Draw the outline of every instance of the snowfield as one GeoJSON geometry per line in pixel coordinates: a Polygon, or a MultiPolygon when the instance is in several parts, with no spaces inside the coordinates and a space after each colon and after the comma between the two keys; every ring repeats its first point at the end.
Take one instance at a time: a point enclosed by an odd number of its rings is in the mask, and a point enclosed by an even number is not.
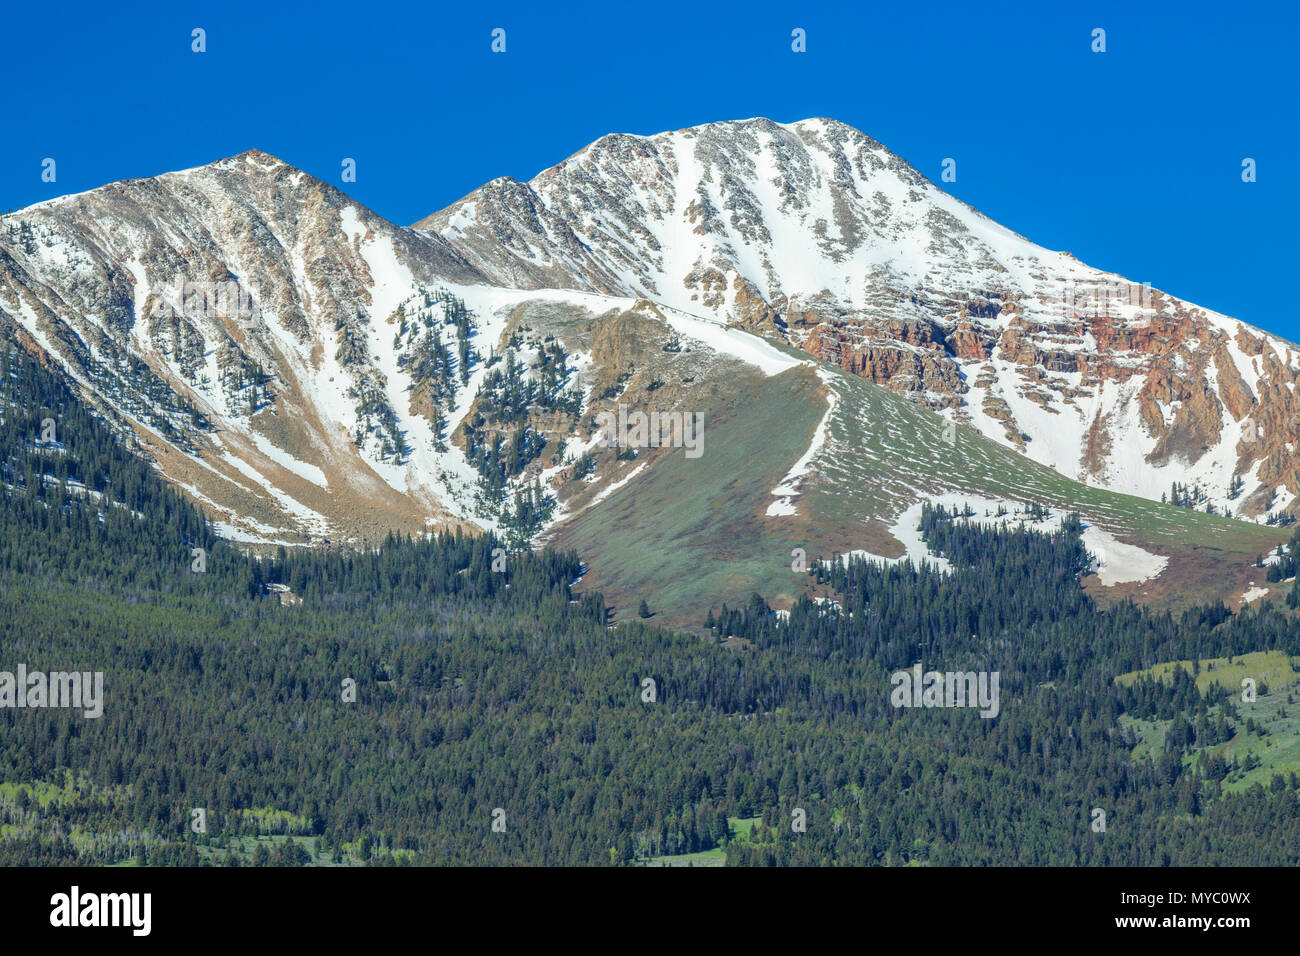
{"type": "MultiPolygon", "coordinates": [[[[977,495],[959,493],[918,501],[904,511],[890,528],[891,535],[904,547],[905,555],[895,558],[886,558],[864,550],[856,550],[841,558],[846,562],[852,556],[894,564],[909,560],[916,566],[926,561],[937,570],[949,573],[952,568],[946,558],[933,554],[921,535],[918,525],[926,502],[959,513],[969,505],[973,515],[956,519],[987,527],[999,525],[1043,532],[1056,531],[1067,512],[1046,508],[1047,517],[1036,521],[1029,517],[1022,502],[984,498],[977,495]],[[998,509],[1005,509],[1005,514],[999,516],[998,509]]],[[[1158,576],[1168,566],[1168,558],[1119,540],[1083,517],[1084,527],[1081,537],[1083,545],[1096,560],[1096,573],[1102,585],[1108,587],[1118,584],[1145,582],[1158,576]]]]}
{"type": "Polygon", "coordinates": [[[1158,576],[1168,564],[1168,558],[1150,553],[1134,545],[1123,543],[1095,526],[1086,526],[1082,535],[1084,545],[1098,560],[1097,574],[1102,584],[1108,586],[1124,583],[1145,582],[1158,576]]]}

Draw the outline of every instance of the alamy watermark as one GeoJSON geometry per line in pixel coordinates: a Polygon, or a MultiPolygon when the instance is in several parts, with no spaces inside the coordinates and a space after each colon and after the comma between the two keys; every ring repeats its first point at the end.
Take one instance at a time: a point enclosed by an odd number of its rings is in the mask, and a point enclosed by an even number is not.
{"type": "Polygon", "coordinates": [[[50,897],[51,910],[49,921],[51,926],[59,928],[95,927],[100,928],[129,927],[135,937],[149,936],[151,929],[151,892],[114,893],[82,892],[76,884],[66,893],[57,893],[50,897]]]}
{"type": "Polygon", "coordinates": [[[999,672],[922,672],[922,663],[918,661],[912,669],[895,672],[891,678],[892,691],[890,697],[891,704],[896,708],[917,707],[964,707],[979,708],[981,718],[995,718],[999,712],[999,672]]]}
{"type": "Polygon", "coordinates": [[[260,311],[255,295],[255,290],[233,279],[217,281],[179,281],[157,296],[153,311],[157,316],[166,317],[179,315],[192,320],[201,319],[233,318],[248,322],[254,321],[259,317],[260,311]]]}
{"type": "Polygon", "coordinates": [[[1108,315],[1118,311],[1120,307],[1132,307],[1144,312],[1154,311],[1154,295],[1150,283],[1134,283],[1118,278],[1114,280],[1098,281],[1080,281],[1068,280],[1053,284],[1053,290],[1043,296],[1045,302],[1062,306],[1066,312],[1076,315],[1108,315]]]}
{"type": "Polygon", "coordinates": [[[25,664],[19,664],[16,672],[0,671],[0,708],[82,708],[84,718],[93,719],[103,714],[103,672],[54,672],[28,671],[25,664]]]}
{"type": "Polygon", "coordinates": [[[677,447],[684,448],[686,458],[699,458],[702,453],[704,418],[701,412],[635,411],[630,412],[625,404],[619,403],[617,414],[612,411],[602,411],[596,415],[596,425],[605,432],[605,445],[610,448],[677,447]]]}

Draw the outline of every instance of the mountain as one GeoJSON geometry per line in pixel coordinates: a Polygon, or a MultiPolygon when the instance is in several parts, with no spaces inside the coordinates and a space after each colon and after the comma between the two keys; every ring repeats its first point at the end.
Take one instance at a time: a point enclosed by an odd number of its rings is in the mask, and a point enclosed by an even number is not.
{"type": "Polygon", "coordinates": [[[346,532],[346,516],[354,515],[359,530],[368,510],[412,517],[439,512],[433,472],[394,468],[396,429],[392,405],[406,400],[394,379],[392,335],[378,324],[402,303],[446,281],[481,282],[481,276],[440,239],[395,227],[333,188],[263,153],[252,151],[198,169],[120,183],[32,207],[5,218],[0,229],[0,321],[56,362],[107,410],[123,419],[163,470],[222,518],[230,511],[229,530],[294,539],[346,532]]]}
{"type": "Polygon", "coordinates": [[[1156,291],[1080,309],[1083,297],[1121,282],[1009,232],[952,198],[864,134],[825,119],[782,125],[754,119],[644,137],[608,136],[526,184],[499,179],[410,229],[394,225],[329,185],[254,150],[196,169],[110,185],[0,218],[0,334],[60,370],[130,446],[201,506],[219,533],[256,548],[286,543],[365,547],[386,535],[455,527],[496,531],[514,549],[539,541],[576,549],[587,566],[582,587],[604,590],[621,614],[645,597],[665,622],[695,625],[718,600],[743,601],[756,589],[784,608],[811,586],[795,569],[850,553],[941,563],[916,534],[922,503],[939,499],[983,521],[1051,522],[1078,510],[1097,564],[1088,586],[1109,596],[1175,604],[1216,597],[1235,604],[1271,593],[1254,558],[1286,540],[1281,529],[1222,517],[1224,510],[1275,520],[1292,503],[1294,346],[1156,291]],[[652,411],[680,427],[698,421],[695,446],[626,439],[611,448],[605,423],[652,411]],[[1180,507],[1158,501],[1176,482],[1180,507]]]}
{"type": "MultiPolygon", "coordinates": [[[[7,658],[0,735],[0,864],[13,865],[629,865],[1290,865],[1300,862],[1300,824],[1296,796],[1300,727],[1293,713],[1300,642],[1290,599],[1245,614],[1204,606],[1176,616],[1123,604],[1099,610],[1078,584],[1091,563],[1074,520],[1046,533],[985,529],[936,510],[922,514],[925,541],[945,555],[948,572],[856,562],[819,568],[815,580],[836,602],[802,600],[784,615],[755,597],[708,613],[699,636],[630,619],[611,635],[600,595],[572,592],[584,569],[575,555],[547,549],[513,555],[498,574],[499,537],[447,534],[347,552],[290,547],[254,557],[214,536],[199,510],[158,477],[31,355],[0,353],[0,610],[7,658]],[[891,690],[921,654],[926,666],[972,674],[973,689],[934,713],[939,700],[891,690]],[[1113,824],[1103,839],[1088,825],[1090,804],[1099,802],[1113,824]],[[59,415],[59,441],[32,441],[48,411],[59,415]],[[1257,679],[1260,693],[1234,705],[1245,674],[1257,679]],[[207,548],[206,571],[193,574],[191,546],[207,548]],[[788,811],[810,824],[800,833],[779,825],[788,811]],[[70,659],[97,671],[67,676],[70,659]]],[[[860,389],[909,404],[863,381],[860,389]]]]}
{"type": "Polygon", "coordinates": [[[1179,483],[1195,505],[1252,517],[1291,505],[1300,486],[1295,449],[1300,433],[1295,385],[1300,375],[1297,346],[1250,326],[1035,245],[944,192],[884,146],[848,125],[821,118],[784,125],[757,118],[646,136],[608,135],[527,183],[499,178],[415,226],[445,239],[496,283],[523,288],[566,288],[648,299],[789,342],[813,356],[970,424],[981,433],[1081,482],[1156,499],[1179,483]]]}

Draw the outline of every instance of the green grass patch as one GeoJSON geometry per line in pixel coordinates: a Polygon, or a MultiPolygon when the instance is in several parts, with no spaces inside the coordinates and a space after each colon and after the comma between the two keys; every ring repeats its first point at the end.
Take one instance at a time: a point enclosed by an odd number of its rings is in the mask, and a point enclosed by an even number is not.
{"type": "Polygon", "coordinates": [[[652,867],[724,867],[726,862],[726,851],[722,847],[694,853],[656,857],[643,861],[641,865],[652,867]]]}
{"type": "MultiPolygon", "coordinates": [[[[1224,743],[1194,749],[1182,758],[1185,765],[1193,765],[1208,756],[1222,757],[1238,766],[1221,782],[1225,792],[1239,792],[1257,784],[1267,786],[1274,776],[1300,772],[1300,666],[1300,662],[1280,650],[1202,660],[1195,682],[1203,693],[1215,687],[1229,690],[1237,716],[1229,719],[1236,734],[1224,743]],[[1248,703],[1241,699],[1241,679],[1251,677],[1258,683],[1256,701],[1248,703]]],[[[1133,758],[1157,760],[1164,751],[1165,736],[1171,724],[1170,720],[1138,719],[1125,715],[1120,718],[1120,726],[1136,735],[1133,758]]],[[[1193,674],[1192,661],[1173,661],[1117,676],[1117,683],[1130,684],[1141,676],[1169,681],[1177,668],[1193,674]]],[[[1210,708],[1211,715],[1218,716],[1222,706],[1210,708]]]]}
{"type": "Polygon", "coordinates": [[[738,817],[728,817],[728,825],[732,836],[732,840],[738,842],[749,842],[754,831],[762,822],[762,818],[758,816],[744,818],[738,817]]]}
{"type": "MultiPolygon", "coordinates": [[[[1253,678],[1258,685],[1267,685],[1271,690],[1291,686],[1296,680],[1298,675],[1290,657],[1282,650],[1249,653],[1229,658],[1202,659],[1196,679],[1197,688],[1203,693],[1215,685],[1235,692],[1241,690],[1243,678],[1253,678]]],[[[1115,679],[1118,684],[1128,686],[1143,676],[1150,678],[1170,681],[1176,668],[1191,674],[1196,670],[1191,659],[1159,663],[1148,669],[1118,675],[1115,679]]]]}

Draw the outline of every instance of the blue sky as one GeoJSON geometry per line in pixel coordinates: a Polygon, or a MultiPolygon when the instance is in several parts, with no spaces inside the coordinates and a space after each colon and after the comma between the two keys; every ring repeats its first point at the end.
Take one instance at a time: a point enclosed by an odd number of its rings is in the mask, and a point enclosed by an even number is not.
{"type": "Polygon", "coordinates": [[[1294,5],[1203,3],[861,3],[485,3],[473,8],[372,2],[9,5],[0,38],[6,81],[4,140],[0,153],[0,211],[115,181],[194,166],[256,146],[329,181],[394,221],[409,224],[501,174],[527,179],[609,131],[650,133],[724,119],[834,117],[868,132],[937,182],[944,157],[957,159],[957,181],[944,187],[1000,222],[1037,242],[1298,340],[1300,314],[1288,289],[1297,259],[1297,68],[1300,17],[1294,5]],[[357,159],[357,182],[340,182],[342,158],[357,159]],[[506,54],[491,53],[491,30],[506,29],[506,54]],[[190,51],[194,27],[206,29],[207,53],[190,51]],[[789,49],[795,26],[807,31],[807,53],[789,49]],[[1257,182],[1240,181],[1245,157],[1257,160],[1257,182]],[[45,157],[57,161],[57,182],[40,181],[45,157]],[[1093,29],[1106,29],[1106,53],[1091,52],[1093,29]]]}

